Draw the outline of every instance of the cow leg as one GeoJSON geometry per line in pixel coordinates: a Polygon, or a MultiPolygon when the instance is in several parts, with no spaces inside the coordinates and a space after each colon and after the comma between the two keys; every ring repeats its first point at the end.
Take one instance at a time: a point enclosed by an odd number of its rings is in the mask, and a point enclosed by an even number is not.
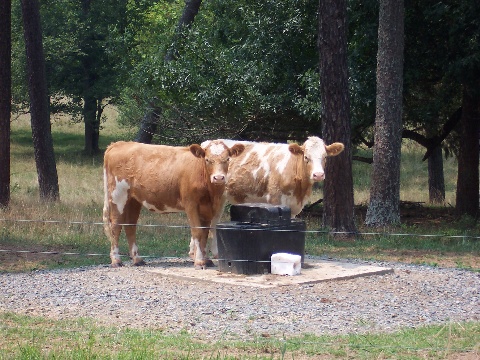
{"type": "MultiPolygon", "coordinates": [[[[207,241],[206,252],[207,254],[211,253],[213,258],[218,259],[218,249],[216,231],[216,226],[220,220],[224,212],[225,206],[227,202],[226,196],[225,198],[223,198],[217,214],[215,214],[210,224],[209,223],[210,229],[209,235],[207,241]]],[[[190,245],[190,249],[189,254],[191,258],[194,258],[194,243],[193,238],[191,238],[190,245]]]]}
{"type": "Polygon", "coordinates": [[[190,258],[194,259],[195,257],[195,242],[193,236],[192,236],[190,240],[189,249],[189,254],[190,258]]]}
{"type": "Polygon", "coordinates": [[[191,242],[193,242],[193,253],[194,265],[196,269],[203,269],[208,266],[213,266],[213,262],[207,257],[206,249],[207,241],[209,230],[210,221],[205,221],[200,219],[198,214],[192,214],[191,211],[188,215],[189,220],[191,229],[191,242]]]}
{"type": "Polygon", "coordinates": [[[210,225],[211,229],[210,232],[211,236],[207,244],[207,254],[210,249],[212,256],[212,257],[218,259],[218,247],[217,243],[216,226],[219,222],[224,212],[225,206],[227,202],[227,198],[225,197],[222,201],[222,202],[218,210],[217,214],[215,214],[212,220],[210,225]]]}
{"type": "Polygon", "coordinates": [[[139,256],[138,247],[136,244],[136,232],[137,224],[141,209],[141,204],[137,201],[133,199],[130,199],[125,207],[125,223],[130,225],[125,225],[124,227],[127,239],[128,240],[129,252],[131,258],[134,266],[140,266],[145,264],[144,260],[139,256]]]}
{"type": "Polygon", "coordinates": [[[111,267],[118,267],[122,266],[122,263],[119,252],[119,239],[122,227],[123,219],[124,218],[118,211],[115,205],[106,200],[106,203],[104,207],[103,219],[104,223],[104,231],[111,244],[110,259],[111,257],[111,267]]]}

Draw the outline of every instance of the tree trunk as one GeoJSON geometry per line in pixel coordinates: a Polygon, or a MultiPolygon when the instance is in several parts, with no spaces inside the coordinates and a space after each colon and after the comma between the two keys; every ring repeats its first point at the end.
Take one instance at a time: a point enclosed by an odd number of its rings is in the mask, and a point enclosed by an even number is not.
{"type": "MultiPolygon", "coordinates": [[[[176,47],[178,38],[185,27],[189,27],[194,21],[195,17],[198,13],[202,0],[186,0],[184,9],[181,17],[178,22],[175,34],[174,35],[172,45],[168,50],[163,61],[168,62],[173,61],[178,55],[178,51],[176,47]]],[[[137,134],[135,141],[149,144],[153,141],[153,137],[157,130],[158,117],[161,112],[161,108],[153,104],[147,110],[141,121],[140,128],[137,134]]],[[[154,103],[153,99],[151,102],[154,103]]]]}
{"type": "MultiPolygon", "coordinates": [[[[327,163],[324,187],[323,216],[323,225],[334,231],[355,233],[353,185],[350,120],[349,115],[350,109],[348,89],[347,44],[347,0],[319,0],[319,59],[320,83],[322,110],[322,135],[327,144],[334,142],[342,142],[345,146],[343,153],[336,157],[327,158],[327,163]]],[[[341,237],[348,237],[344,233],[341,237]]]]}
{"type": "Polygon", "coordinates": [[[432,152],[428,159],[428,176],[429,198],[429,204],[438,204],[442,205],[445,204],[445,189],[444,176],[443,161],[442,150],[441,146],[437,146],[432,152]]]}
{"type": "Polygon", "coordinates": [[[404,0],[380,0],[378,39],[377,68],[377,87],[376,110],[372,178],[371,183],[370,200],[366,216],[365,225],[378,227],[382,226],[395,225],[400,223],[399,203],[400,199],[400,169],[402,125],[403,62],[404,36],[404,0]]]}
{"type": "Polygon", "coordinates": [[[467,86],[464,86],[462,105],[462,116],[460,122],[461,129],[460,142],[460,146],[458,158],[458,171],[456,197],[456,213],[459,215],[469,215],[473,217],[477,217],[479,213],[479,149],[480,95],[467,86]]]}
{"type": "Polygon", "coordinates": [[[84,153],[91,156],[99,153],[99,133],[100,123],[97,117],[97,96],[92,92],[95,85],[95,75],[94,70],[96,65],[92,51],[92,46],[95,42],[95,36],[91,26],[89,23],[89,16],[91,0],[82,0],[82,5],[83,21],[85,26],[88,30],[81,46],[81,49],[84,54],[81,59],[83,71],[83,99],[84,103],[83,107],[84,127],[84,132],[85,136],[84,143],[84,153]]]}
{"type": "Polygon", "coordinates": [[[84,100],[83,115],[84,119],[85,143],[84,151],[86,155],[94,155],[100,153],[99,146],[99,126],[100,124],[97,115],[97,101],[94,97],[86,96],[84,100]]]}
{"type": "Polygon", "coordinates": [[[201,5],[202,0],[186,0],[182,15],[178,22],[173,41],[171,46],[167,52],[165,56],[165,63],[174,60],[178,56],[178,52],[176,46],[178,37],[180,37],[184,28],[190,27],[190,26],[194,21],[195,17],[198,13],[201,5]]]}
{"type": "Polygon", "coordinates": [[[144,143],[148,144],[152,143],[153,137],[156,132],[159,116],[160,109],[153,107],[147,110],[141,122],[140,128],[135,139],[136,142],[144,143]]]}
{"type": "Polygon", "coordinates": [[[10,200],[10,127],[11,105],[11,0],[0,1],[0,17],[2,20],[0,23],[0,111],[0,208],[4,208],[8,207],[10,200]]]}
{"type": "Polygon", "coordinates": [[[31,120],[33,144],[39,184],[40,196],[42,200],[50,200],[54,201],[59,200],[59,192],[58,179],[49,117],[47,84],[46,80],[45,63],[42,41],[42,35],[38,0],[21,0],[27,61],[27,68],[29,91],[31,120]]]}

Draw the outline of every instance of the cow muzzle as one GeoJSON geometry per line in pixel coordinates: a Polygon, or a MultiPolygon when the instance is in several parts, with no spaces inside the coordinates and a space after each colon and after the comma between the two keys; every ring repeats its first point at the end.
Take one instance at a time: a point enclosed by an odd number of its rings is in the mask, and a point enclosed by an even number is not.
{"type": "Polygon", "coordinates": [[[312,179],[315,181],[323,181],[325,179],[325,175],[324,172],[316,172],[312,174],[312,179]]]}
{"type": "Polygon", "coordinates": [[[211,175],[211,182],[214,184],[222,185],[225,184],[226,180],[226,179],[225,175],[221,174],[211,175]]]}

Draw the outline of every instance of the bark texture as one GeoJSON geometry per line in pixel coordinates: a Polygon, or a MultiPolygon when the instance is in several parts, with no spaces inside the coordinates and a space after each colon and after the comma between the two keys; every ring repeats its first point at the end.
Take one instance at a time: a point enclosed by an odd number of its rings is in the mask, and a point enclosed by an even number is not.
{"type": "Polygon", "coordinates": [[[324,200],[323,225],[335,231],[354,233],[356,229],[354,218],[354,208],[350,120],[349,115],[350,109],[348,89],[347,44],[347,0],[319,0],[319,34],[318,39],[320,67],[319,65],[322,109],[322,135],[326,143],[341,142],[345,145],[345,150],[338,156],[327,159],[326,173],[324,185],[324,200]]]}
{"type": "Polygon", "coordinates": [[[436,204],[443,205],[445,202],[445,191],[444,172],[443,165],[442,148],[438,145],[432,152],[428,160],[428,176],[429,198],[429,202],[432,204],[436,204]]]}
{"type": "Polygon", "coordinates": [[[45,63],[42,40],[42,33],[38,0],[21,0],[27,61],[27,69],[30,104],[32,135],[39,186],[41,200],[59,200],[59,193],[58,178],[54,154],[53,141],[51,133],[48,104],[48,97],[45,67],[45,63]]]}
{"type": "Polygon", "coordinates": [[[469,215],[475,217],[479,216],[479,150],[480,96],[477,89],[471,89],[467,86],[464,86],[462,105],[462,116],[460,122],[461,133],[460,136],[460,146],[458,158],[458,171],[456,195],[456,213],[459,215],[469,215]]]}
{"type": "Polygon", "coordinates": [[[400,224],[399,204],[400,200],[400,166],[402,127],[402,109],[404,42],[404,0],[380,0],[377,64],[377,87],[376,110],[372,176],[370,195],[370,200],[366,216],[365,225],[377,227],[400,224]]]}
{"type": "Polygon", "coordinates": [[[10,200],[10,125],[11,103],[11,0],[0,1],[0,36],[0,208],[4,208],[8,207],[10,200]]]}

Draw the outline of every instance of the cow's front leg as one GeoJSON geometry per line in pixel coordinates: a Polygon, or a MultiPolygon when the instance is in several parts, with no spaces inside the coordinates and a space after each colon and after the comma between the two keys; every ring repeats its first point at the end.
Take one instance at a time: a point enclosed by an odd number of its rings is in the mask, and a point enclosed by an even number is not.
{"type": "Polygon", "coordinates": [[[190,240],[189,249],[189,254],[190,258],[194,259],[195,257],[195,242],[193,236],[192,236],[190,240]]]}
{"type": "Polygon", "coordinates": [[[224,212],[225,205],[227,201],[227,197],[223,196],[219,204],[215,205],[213,213],[214,213],[213,217],[209,225],[210,227],[209,236],[207,242],[207,246],[206,250],[207,254],[211,253],[212,258],[218,259],[218,247],[217,242],[216,227],[220,220],[224,212]]]}
{"type": "Polygon", "coordinates": [[[194,251],[194,267],[197,269],[204,269],[210,266],[214,266],[213,262],[209,259],[206,252],[206,248],[209,230],[205,224],[200,224],[202,225],[196,227],[192,226],[191,232],[192,234],[192,239],[194,251]]]}

